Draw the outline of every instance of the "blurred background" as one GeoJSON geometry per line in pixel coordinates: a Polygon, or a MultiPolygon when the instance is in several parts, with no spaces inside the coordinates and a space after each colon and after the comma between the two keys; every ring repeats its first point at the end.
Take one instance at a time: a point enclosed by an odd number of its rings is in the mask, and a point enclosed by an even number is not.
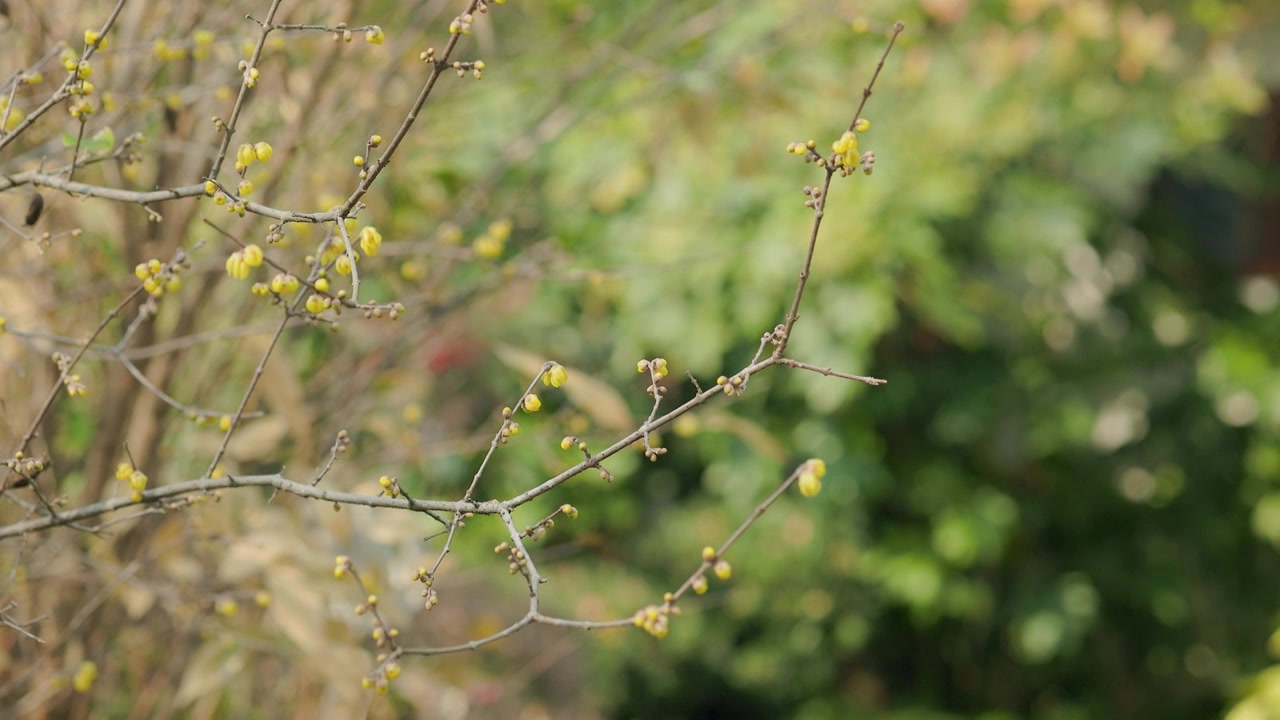
{"type": "MultiPolygon", "coordinates": [[[[473,654],[408,659],[388,698],[361,691],[359,677],[376,665],[354,586],[332,579],[333,556],[351,555],[409,646],[447,645],[492,633],[524,613],[528,593],[492,552],[502,526],[478,518],[461,534],[436,586],[442,605],[425,613],[410,575],[439,552],[418,517],[239,492],[181,512],[140,518],[99,539],[67,530],[0,544],[0,601],[15,602],[45,644],[0,630],[0,697],[27,717],[873,718],[886,720],[1280,717],[1280,6],[1272,0],[946,0],[496,4],[461,44],[459,59],[484,59],[484,80],[447,76],[361,214],[387,238],[383,253],[362,263],[363,297],[407,304],[400,324],[344,318],[340,335],[302,326],[289,330],[249,408],[263,413],[235,435],[225,470],[308,477],[341,428],[354,445],[324,481],[330,488],[375,493],[378,475],[397,475],[415,497],[460,497],[500,418],[545,358],[568,365],[571,379],[494,459],[480,496],[510,497],[574,463],[558,442],[571,433],[600,448],[638,426],[650,409],[635,361],[667,357],[672,402],[740,368],[787,310],[812,216],[799,189],[820,176],[784,148],[813,138],[821,151],[846,128],[895,19],[907,24],[865,110],[876,169],[835,183],[791,353],[799,360],[890,380],[879,389],[783,369],[761,374],[743,397],[683,417],[661,439],[670,452],[654,464],[629,451],[608,462],[614,483],[583,475],[521,511],[527,524],[566,501],[580,509],[536,547],[549,612],[588,619],[623,618],[675,587],[799,461],[821,456],[829,473],[816,499],[788,493],[732,550],[733,578],[688,601],[663,641],[631,629],[590,634],[536,626],[473,654]],[[90,688],[75,680],[85,660],[98,667],[90,688]]],[[[146,376],[186,404],[233,411],[279,315],[221,269],[233,246],[202,221],[260,243],[269,223],[192,200],[164,204],[157,224],[138,208],[44,191],[46,246],[8,231],[0,272],[5,446],[15,444],[55,374],[46,359],[61,338],[84,337],[134,284],[133,264],[203,240],[186,290],[164,301],[133,343],[146,376]]],[[[381,24],[386,44],[333,42],[326,33],[274,33],[235,142],[271,141],[277,157],[251,173],[263,203],[307,212],[336,205],[357,182],[351,160],[372,132],[391,137],[426,75],[417,53],[443,45],[459,2],[283,3],[278,22],[381,24]]],[[[76,178],[135,189],[200,182],[217,138],[208,118],[228,114],[263,3],[215,7],[134,0],[94,62],[101,106],[85,132],[146,133],[139,163],[102,163],[76,178]]],[[[122,492],[110,478],[125,442],[156,485],[200,476],[222,436],[214,422],[193,422],[140,387],[116,362],[91,354],[83,368],[88,400],[59,402],[44,429],[61,488],[77,504],[122,492]]],[[[102,22],[110,4],[53,2],[10,6],[0,38],[5,77],[102,22]]],[[[67,158],[58,137],[79,127],[57,109],[0,156],[6,175],[67,158]]],[[[298,268],[321,234],[297,225],[267,254],[298,268]]],[[[63,77],[53,56],[41,85],[15,90],[13,108],[33,109],[63,77]]],[[[16,229],[29,201],[22,188],[0,194],[0,213],[16,229]]]]}

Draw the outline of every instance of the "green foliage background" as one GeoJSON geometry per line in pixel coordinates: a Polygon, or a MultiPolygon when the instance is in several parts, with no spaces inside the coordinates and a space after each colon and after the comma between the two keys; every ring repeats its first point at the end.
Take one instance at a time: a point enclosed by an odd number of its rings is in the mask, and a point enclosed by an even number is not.
{"type": "MultiPolygon", "coordinates": [[[[1276,168],[1258,162],[1259,123],[1279,59],[1265,39],[1280,30],[1280,16],[1270,2],[1164,3],[776,3],[557,5],[496,15],[496,46],[519,64],[500,63],[481,99],[456,106],[470,141],[497,154],[550,104],[571,108],[572,125],[496,182],[528,237],[551,237],[572,259],[539,283],[530,311],[494,321],[506,338],[624,383],[635,358],[660,354],[704,380],[740,365],[784,310],[801,256],[808,216],[797,189],[816,175],[782,151],[788,141],[837,137],[883,45],[881,30],[898,17],[909,25],[866,112],[874,125],[862,144],[878,154],[876,173],[837,184],[793,351],[805,361],[889,378],[879,390],[803,374],[772,374],[728,410],[680,426],[659,464],[621,467],[614,487],[571,490],[585,517],[570,529],[579,543],[604,537],[587,567],[559,568],[552,596],[595,589],[618,602],[598,578],[613,572],[665,590],[800,458],[821,455],[832,471],[818,500],[787,499],[736,547],[734,581],[691,603],[662,644],[644,637],[593,647],[592,701],[614,716],[978,718],[1210,717],[1245,699],[1238,718],[1280,714],[1267,681],[1251,689],[1276,624],[1280,387],[1274,278],[1247,280],[1260,229],[1249,226],[1250,203],[1276,194],[1276,168]],[[571,86],[548,67],[581,69],[571,86]]],[[[464,187],[485,173],[483,162],[450,166],[464,187]]],[[[516,452],[503,463],[515,488],[530,458],[516,452]]]]}

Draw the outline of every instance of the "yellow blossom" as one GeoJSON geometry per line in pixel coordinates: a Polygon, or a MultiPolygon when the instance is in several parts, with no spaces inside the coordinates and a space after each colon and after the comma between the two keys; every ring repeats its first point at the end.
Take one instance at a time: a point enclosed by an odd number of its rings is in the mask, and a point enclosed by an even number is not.
{"type": "Polygon", "coordinates": [[[858,164],[860,157],[858,153],[858,142],[857,133],[850,131],[846,131],[839,140],[835,141],[832,145],[832,149],[838,155],[837,162],[842,166],[851,168],[858,164]]]}
{"type": "Polygon", "coordinates": [[[826,474],[826,466],[823,460],[815,458],[806,462],[801,468],[797,484],[802,495],[809,497],[817,496],[821,489],[821,478],[826,474]]]}
{"type": "Polygon", "coordinates": [[[231,254],[226,261],[226,270],[229,276],[235,279],[244,279],[248,277],[250,267],[242,251],[238,251],[231,254]]]}
{"type": "Polygon", "coordinates": [[[377,254],[382,243],[382,236],[376,227],[370,226],[361,227],[358,237],[360,246],[365,255],[369,256],[373,256],[377,254]]]}
{"type": "Polygon", "coordinates": [[[567,369],[557,363],[553,363],[551,367],[543,374],[542,381],[544,385],[557,388],[561,387],[567,382],[568,377],[567,369]]]}
{"type": "Polygon", "coordinates": [[[659,357],[654,359],[651,364],[656,378],[661,379],[668,375],[667,360],[664,358],[659,357]]]}
{"type": "Polygon", "coordinates": [[[91,661],[83,661],[78,667],[73,677],[72,683],[73,689],[77,692],[84,693],[90,690],[97,676],[98,672],[96,664],[91,661]]]}
{"type": "Polygon", "coordinates": [[[264,257],[262,249],[254,243],[246,246],[243,250],[245,261],[250,267],[257,267],[262,264],[264,257]]]}

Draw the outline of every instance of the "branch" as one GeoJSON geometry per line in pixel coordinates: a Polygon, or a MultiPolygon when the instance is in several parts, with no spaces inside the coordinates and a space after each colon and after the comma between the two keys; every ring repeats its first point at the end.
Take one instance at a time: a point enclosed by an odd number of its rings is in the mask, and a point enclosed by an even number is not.
{"type": "Polygon", "coordinates": [[[279,474],[246,476],[226,476],[214,479],[199,479],[152,488],[141,492],[141,500],[136,502],[128,497],[119,497],[65,511],[56,516],[48,516],[0,527],[0,539],[12,537],[60,526],[137,505],[143,505],[196,493],[210,494],[217,491],[243,487],[269,487],[300,497],[344,505],[393,508],[406,510],[469,513],[484,515],[498,514],[504,504],[498,501],[476,502],[429,500],[413,500],[333,491],[290,480],[279,474]]]}
{"type": "MultiPolygon", "coordinates": [[[[70,96],[68,91],[77,78],[77,72],[69,72],[67,77],[59,88],[43,103],[24,118],[11,132],[5,133],[0,124],[0,150],[2,150],[24,132],[55,105],[70,96]]],[[[117,19],[127,0],[119,0],[98,32],[100,38],[105,38],[117,19]]],[[[80,56],[79,61],[87,61],[101,45],[101,40],[97,44],[88,46],[80,56]]]]}
{"type": "MultiPolygon", "coordinates": [[[[819,232],[825,213],[825,208],[832,179],[837,171],[837,165],[831,161],[824,162],[825,171],[820,194],[817,198],[807,251],[790,309],[786,316],[780,339],[773,353],[773,357],[783,357],[793,329],[799,317],[799,309],[803,294],[809,277],[819,232]]],[[[873,74],[868,84],[863,91],[861,100],[848,127],[851,132],[872,92],[872,88],[896,40],[906,26],[900,21],[894,24],[890,37],[873,74]]]]}
{"type": "Polygon", "coordinates": [[[787,358],[781,358],[779,364],[796,369],[805,370],[828,376],[862,382],[868,385],[877,386],[887,384],[888,380],[872,377],[846,373],[834,370],[830,368],[825,368],[787,358]]]}

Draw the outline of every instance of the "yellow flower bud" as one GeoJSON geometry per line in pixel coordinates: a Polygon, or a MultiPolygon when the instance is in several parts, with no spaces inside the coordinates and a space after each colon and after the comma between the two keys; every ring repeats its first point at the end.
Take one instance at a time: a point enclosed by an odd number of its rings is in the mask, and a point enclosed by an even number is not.
{"type": "Polygon", "coordinates": [[[244,257],[247,264],[251,267],[259,267],[262,263],[264,259],[264,255],[261,248],[255,244],[250,244],[243,249],[244,257]]]}
{"type": "Polygon", "coordinates": [[[478,257],[485,259],[493,259],[499,257],[503,251],[503,242],[489,235],[484,235],[473,241],[473,249],[478,257]]]}
{"type": "Polygon", "coordinates": [[[846,131],[839,140],[833,143],[832,148],[839,156],[837,159],[839,163],[845,167],[852,167],[858,164],[860,157],[858,153],[858,139],[856,133],[850,131],[846,131]]]}
{"type": "Polygon", "coordinates": [[[382,243],[382,237],[379,231],[374,226],[367,226],[360,229],[358,237],[360,246],[365,255],[369,256],[373,256],[377,254],[382,243]]]}
{"type": "Polygon", "coordinates": [[[800,474],[797,484],[802,495],[806,497],[812,497],[817,495],[821,489],[821,482],[818,476],[812,471],[805,471],[800,474]]]}
{"type": "Polygon", "coordinates": [[[229,256],[226,262],[226,270],[229,276],[235,279],[243,279],[247,277],[249,273],[250,267],[246,261],[243,252],[237,251],[229,256]]]}
{"type": "Polygon", "coordinates": [[[551,367],[543,374],[542,380],[544,385],[557,388],[561,387],[567,382],[568,378],[567,369],[557,363],[553,363],[551,367]]]}
{"type": "Polygon", "coordinates": [[[500,242],[505,242],[510,236],[513,226],[512,220],[506,219],[501,219],[491,223],[488,230],[488,234],[500,242]]]}
{"type": "Polygon", "coordinates": [[[659,357],[654,359],[651,364],[656,378],[661,379],[668,375],[667,361],[663,358],[659,357]]]}

